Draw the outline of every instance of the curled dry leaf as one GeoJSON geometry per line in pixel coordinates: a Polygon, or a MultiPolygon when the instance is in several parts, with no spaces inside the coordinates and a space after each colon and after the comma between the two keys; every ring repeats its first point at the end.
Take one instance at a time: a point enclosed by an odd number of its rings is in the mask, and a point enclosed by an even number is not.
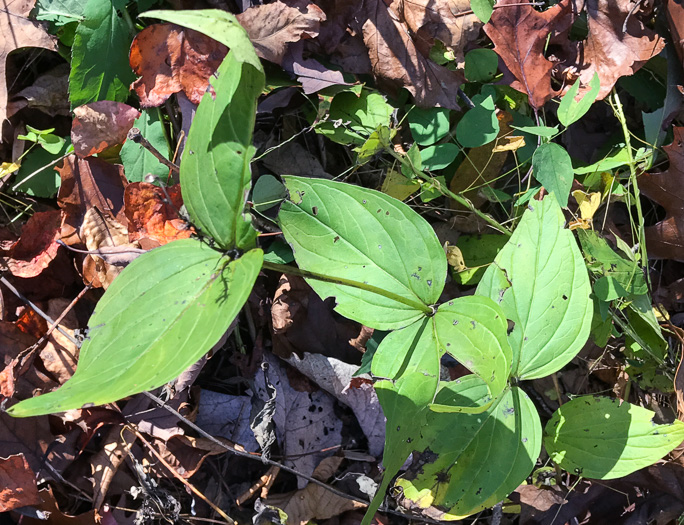
{"type": "Polygon", "coordinates": [[[96,206],[86,212],[80,232],[80,236],[90,253],[85,258],[83,268],[84,280],[96,287],[102,287],[106,289],[121,272],[124,266],[142,253],[137,243],[129,243],[129,238],[127,228],[110,216],[102,213],[96,206]]]}
{"type": "Polygon", "coordinates": [[[42,502],[38,492],[36,481],[36,475],[29,466],[27,461],[23,454],[15,454],[6,458],[0,457],[0,512],[7,512],[16,508],[38,504],[42,502]]]}
{"type": "Polygon", "coordinates": [[[320,23],[326,20],[325,14],[319,7],[312,3],[307,4],[300,9],[288,5],[280,1],[272,3],[250,7],[242,13],[237,15],[237,19],[247,32],[258,54],[262,58],[281,65],[289,43],[318,36],[320,23]]]}
{"type": "Polygon", "coordinates": [[[209,78],[218,68],[227,52],[226,47],[201,33],[172,24],[165,23],[151,25],[136,35],[131,46],[130,57],[130,64],[133,70],[140,78],[133,83],[131,87],[139,97],[141,107],[156,107],[164,103],[172,94],[183,91],[191,102],[198,105],[209,84],[209,78]]]}
{"type": "Polygon", "coordinates": [[[650,173],[642,175],[638,180],[640,190],[645,195],[665,208],[666,214],[665,218],[653,226],[647,227],[645,231],[648,251],[649,256],[660,259],[672,259],[684,262],[684,196],[681,191],[684,184],[684,127],[674,127],[674,139],[671,144],[663,148],[668,156],[670,164],[667,171],[654,174],[650,173]]]}
{"type": "MultiPolygon", "coordinates": [[[[341,497],[318,485],[310,484],[303,489],[285,494],[274,495],[268,498],[265,502],[269,505],[282,509],[288,515],[288,525],[303,525],[312,520],[323,520],[337,516],[346,511],[365,508],[366,505],[357,501],[341,497]]],[[[334,475],[342,461],[341,457],[330,457],[322,460],[313,473],[313,477],[322,481],[326,481],[334,475]]]]}
{"type": "Polygon", "coordinates": [[[57,241],[60,237],[62,217],[62,213],[59,209],[50,211],[35,213],[23,227],[20,239],[12,246],[8,257],[4,257],[4,262],[15,277],[28,278],[37,276],[47,268],[56,257],[58,252],[61,248],[57,241]]]}
{"type": "Polygon", "coordinates": [[[83,105],[74,109],[74,118],[72,122],[71,137],[75,152],[80,157],[87,157],[101,152],[110,147],[121,144],[125,141],[128,132],[136,119],[140,116],[140,112],[127,104],[104,100],[83,105]]]}
{"type": "Polygon", "coordinates": [[[178,212],[182,206],[183,202],[179,184],[162,189],[152,184],[141,182],[128,184],[125,193],[125,212],[129,226],[129,240],[135,241],[146,237],[155,240],[161,245],[165,244],[174,240],[189,238],[193,231],[185,221],[179,217],[178,212]]]}
{"type": "Polygon", "coordinates": [[[551,74],[554,64],[545,58],[544,51],[549,34],[564,31],[569,28],[573,21],[572,10],[572,0],[562,0],[557,4],[542,12],[538,12],[529,3],[522,3],[518,0],[500,0],[498,4],[499,8],[495,9],[490,20],[484,27],[485,32],[495,45],[494,49],[515,78],[510,85],[515,89],[527,94],[531,105],[536,108],[540,108],[557,93],[551,86],[551,74]]]}

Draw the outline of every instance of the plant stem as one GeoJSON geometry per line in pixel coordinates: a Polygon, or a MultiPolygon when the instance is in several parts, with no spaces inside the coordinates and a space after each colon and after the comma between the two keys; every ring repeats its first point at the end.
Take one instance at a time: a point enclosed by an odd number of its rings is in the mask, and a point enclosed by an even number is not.
{"type": "Polygon", "coordinates": [[[510,231],[490,216],[477,209],[469,200],[452,192],[447,188],[442,187],[434,178],[417,169],[403,157],[394,151],[391,147],[387,147],[386,151],[404,166],[410,169],[418,178],[436,185],[442,194],[454,200],[465,207],[483,220],[492,227],[503,234],[510,237],[512,235],[510,231]]]}
{"type": "MultiPolygon", "coordinates": [[[[634,202],[637,212],[637,236],[639,244],[640,261],[643,268],[648,268],[648,259],[645,236],[644,221],[640,198],[640,192],[638,186],[636,168],[631,145],[630,133],[628,129],[627,124],[622,105],[617,92],[613,89],[613,101],[612,106],[615,114],[621,125],[625,141],[625,145],[628,157],[630,172],[629,182],[633,192],[634,202]]],[[[650,272],[646,271],[646,277],[650,288],[650,272]]],[[[631,209],[631,203],[628,203],[628,209],[631,209]]],[[[632,195],[631,191],[628,196],[632,195]]]]}
{"type": "Polygon", "coordinates": [[[348,286],[367,291],[387,298],[406,305],[430,315],[433,313],[433,309],[421,301],[410,299],[381,288],[368,284],[339,277],[333,277],[322,274],[301,269],[293,266],[285,265],[264,261],[263,268],[276,271],[287,274],[336,284],[348,286]]]}

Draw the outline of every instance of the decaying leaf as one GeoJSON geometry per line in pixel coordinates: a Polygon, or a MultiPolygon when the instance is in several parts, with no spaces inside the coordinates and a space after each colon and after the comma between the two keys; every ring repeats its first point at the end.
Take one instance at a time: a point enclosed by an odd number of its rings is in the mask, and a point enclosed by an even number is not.
{"type": "Polygon", "coordinates": [[[126,188],[124,197],[125,201],[125,213],[128,220],[130,242],[146,238],[151,239],[162,245],[174,240],[189,238],[194,230],[178,215],[183,203],[179,184],[163,189],[150,183],[141,182],[129,184],[126,188]]]}
{"type": "Polygon", "coordinates": [[[75,152],[80,157],[86,157],[99,153],[112,146],[122,144],[126,139],[127,134],[136,119],[140,116],[140,112],[134,108],[123,103],[111,101],[98,101],[74,108],[74,118],[72,124],[71,137],[75,152]]]}
{"type": "Polygon", "coordinates": [[[551,74],[554,64],[545,58],[544,51],[549,33],[566,31],[573,21],[571,0],[562,0],[557,4],[542,12],[537,11],[529,4],[515,0],[500,0],[498,4],[499,8],[494,11],[489,23],[483,28],[495,45],[494,49],[515,78],[510,86],[528,95],[530,103],[534,108],[540,108],[557,93],[551,85],[551,74]]]}
{"type": "MultiPolygon", "coordinates": [[[[367,506],[359,502],[336,495],[322,487],[311,483],[301,490],[289,493],[270,496],[265,503],[282,509],[288,515],[288,525],[304,525],[312,520],[322,520],[331,518],[349,510],[365,508],[367,506]]],[[[339,467],[343,458],[338,457],[324,458],[312,474],[314,478],[325,481],[332,477],[339,467]]]]}
{"type": "Polygon", "coordinates": [[[133,83],[132,88],[140,98],[140,107],[155,107],[164,103],[172,94],[183,91],[191,102],[198,105],[209,84],[209,78],[218,68],[227,52],[226,47],[201,33],[172,24],[165,23],[151,25],[136,35],[131,46],[130,63],[133,70],[140,78],[133,83]]]}
{"type": "Polygon", "coordinates": [[[684,196],[681,191],[684,186],[684,127],[674,127],[674,140],[670,145],[663,148],[667,154],[670,162],[668,170],[661,173],[648,173],[641,176],[638,180],[640,189],[642,193],[665,208],[666,214],[665,218],[653,226],[646,227],[646,237],[649,256],[660,259],[672,259],[684,262],[684,196]]]}
{"type": "Polygon", "coordinates": [[[281,65],[289,43],[297,42],[302,39],[313,38],[318,35],[320,23],[326,20],[325,14],[316,4],[310,3],[300,9],[288,5],[280,1],[254,6],[247,9],[236,17],[248,33],[251,41],[260,57],[275,63],[281,65]]]}
{"type": "Polygon", "coordinates": [[[4,262],[12,274],[17,277],[28,278],[37,276],[50,265],[61,248],[57,241],[60,237],[62,214],[60,210],[35,213],[27,222],[22,230],[21,238],[12,246],[8,257],[4,257],[4,262]]]}
{"type": "MultiPolygon", "coordinates": [[[[47,33],[42,24],[27,18],[35,3],[35,0],[4,0],[0,12],[0,32],[3,36],[0,40],[0,123],[4,122],[7,116],[7,106],[8,98],[6,72],[6,61],[8,56],[12,51],[24,47],[39,47],[53,51],[57,51],[56,39],[47,33]]],[[[2,138],[2,132],[0,128],[0,141],[2,138]]]]}
{"type": "Polygon", "coordinates": [[[36,475],[30,467],[23,454],[15,454],[6,458],[0,457],[0,512],[7,512],[16,508],[38,504],[42,501],[38,493],[36,481],[36,475]]]}

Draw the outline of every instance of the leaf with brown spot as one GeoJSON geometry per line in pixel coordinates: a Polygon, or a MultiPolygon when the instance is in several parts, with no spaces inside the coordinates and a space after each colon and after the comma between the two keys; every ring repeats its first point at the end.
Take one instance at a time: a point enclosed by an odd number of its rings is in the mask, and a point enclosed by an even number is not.
{"type": "Polygon", "coordinates": [[[0,457],[0,512],[6,512],[20,507],[36,505],[42,502],[37,490],[36,475],[29,466],[25,457],[21,454],[11,455],[7,458],[0,457]]]}
{"type": "Polygon", "coordinates": [[[43,25],[28,18],[36,0],[4,0],[1,5],[0,12],[0,53],[0,141],[2,137],[1,124],[5,121],[7,114],[8,93],[7,84],[12,82],[12,79],[6,79],[6,63],[8,55],[17,49],[25,47],[36,47],[43,48],[53,51],[57,51],[56,39],[47,33],[43,25]]]}
{"type": "Polygon", "coordinates": [[[531,105],[538,109],[558,93],[551,87],[551,72],[554,64],[545,58],[544,53],[548,35],[554,32],[561,32],[570,27],[574,19],[571,9],[571,0],[562,0],[557,4],[542,12],[538,12],[528,3],[522,3],[517,0],[500,0],[489,21],[484,27],[485,32],[495,45],[494,50],[501,58],[515,79],[510,85],[515,89],[527,94],[531,105]]]}
{"type": "Polygon", "coordinates": [[[179,184],[162,189],[152,184],[141,182],[128,184],[125,193],[125,212],[129,225],[129,240],[134,241],[146,237],[154,240],[162,245],[174,240],[189,238],[194,231],[183,219],[179,218],[178,213],[183,203],[179,184]]]}
{"type": "Polygon", "coordinates": [[[670,164],[667,171],[653,174],[649,173],[642,175],[638,180],[639,187],[642,193],[665,208],[666,214],[665,218],[656,224],[645,229],[648,255],[654,258],[684,261],[684,195],[681,190],[684,185],[684,127],[674,127],[674,142],[663,148],[668,156],[670,164]]]}
{"type": "Polygon", "coordinates": [[[140,116],[140,112],[134,108],[123,103],[104,100],[83,105],[74,109],[74,117],[71,130],[71,138],[75,152],[80,157],[87,157],[101,152],[110,147],[121,144],[125,141],[128,132],[136,119],[140,116]]]}
{"type": "Polygon", "coordinates": [[[221,63],[227,52],[227,48],[211,38],[196,31],[171,24],[166,23],[150,25],[135,36],[130,51],[130,66],[139,78],[131,86],[140,99],[140,104],[143,108],[161,106],[172,94],[183,91],[191,102],[198,105],[209,84],[209,79],[221,63]]]}
{"type": "Polygon", "coordinates": [[[289,43],[297,42],[303,39],[309,39],[318,36],[320,23],[326,21],[326,15],[319,7],[312,3],[302,5],[300,9],[288,5],[280,1],[272,3],[250,7],[236,17],[247,32],[258,54],[262,58],[281,65],[289,43]]]}

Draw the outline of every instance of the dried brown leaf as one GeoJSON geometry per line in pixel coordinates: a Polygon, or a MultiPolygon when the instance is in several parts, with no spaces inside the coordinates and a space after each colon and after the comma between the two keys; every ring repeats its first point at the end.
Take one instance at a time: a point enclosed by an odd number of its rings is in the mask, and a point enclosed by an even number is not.
{"type": "Polygon", "coordinates": [[[237,16],[238,20],[248,33],[251,41],[260,57],[275,63],[281,65],[289,43],[297,42],[302,39],[309,39],[318,36],[320,23],[326,20],[325,14],[316,4],[299,2],[300,8],[292,7],[281,1],[277,1],[272,3],[254,6],[249,8],[237,16]]]}
{"type": "Polygon", "coordinates": [[[148,183],[130,183],[125,190],[125,214],[128,219],[130,240],[134,241],[146,237],[154,240],[162,245],[174,240],[189,238],[193,231],[184,220],[180,219],[178,213],[183,203],[179,184],[165,188],[165,192],[159,187],[148,183]]]}
{"type": "Polygon", "coordinates": [[[15,454],[6,458],[0,457],[0,512],[6,512],[21,507],[34,505],[42,502],[37,490],[36,475],[29,466],[27,461],[23,454],[15,454]]]}
{"type": "Polygon", "coordinates": [[[44,212],[35,213],[27,222],[22,229],[21,238],[13,245],[8,256],[3,259],[13,276],[24,278],[31,278],[40,275],[52,262],[61,248],[57,241],[60,237],[61,233],[62,212],[58,209],[44,212]]]}
{"type": "Polygon", "coordinates": [[[80,157],[87,157],[101,152],[110,147],[121,144],[126,140],[127,134],[136,119],[140,116],[140,112],[134,108],[123,103],[111,101],[98,101],[80,106],[74,109],[74,117],[71,130],[71,138],[75,152],[80,157]]]}

